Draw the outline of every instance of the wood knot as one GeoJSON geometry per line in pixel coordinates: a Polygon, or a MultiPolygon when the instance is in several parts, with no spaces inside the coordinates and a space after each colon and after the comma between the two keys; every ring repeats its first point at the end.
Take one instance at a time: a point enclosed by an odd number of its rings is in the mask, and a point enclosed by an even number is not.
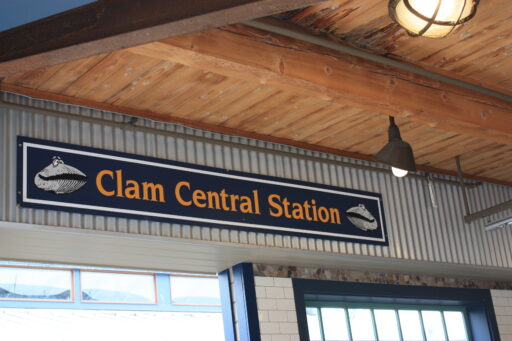
{"type": "Polygon", "coordinates": [[[332,74],[332,69],[331,67],[327,65],[327,66],[324,67],[324,70],[325,74],[330,75],[332,74]]]}
{"type": "Polygon", "coordinates": [[[279,63],[279,72],[280,74],[284,74],[285,67],[284,62],[281,58],[280,60],[279,63]]]}

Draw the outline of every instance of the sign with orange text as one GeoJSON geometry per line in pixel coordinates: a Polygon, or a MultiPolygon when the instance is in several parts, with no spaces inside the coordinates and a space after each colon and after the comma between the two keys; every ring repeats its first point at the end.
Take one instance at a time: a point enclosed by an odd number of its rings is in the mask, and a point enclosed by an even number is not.
{"type": "Polygon", "coordinates": [[[383,209],[382,196],[379,194],[318,184],[227,170],[92,148],[22,137],[18,137],[18,202],[20,206],[100,215],[217,227],[254,232],[260,232],[384,245],[388,245],[383,209]]]}

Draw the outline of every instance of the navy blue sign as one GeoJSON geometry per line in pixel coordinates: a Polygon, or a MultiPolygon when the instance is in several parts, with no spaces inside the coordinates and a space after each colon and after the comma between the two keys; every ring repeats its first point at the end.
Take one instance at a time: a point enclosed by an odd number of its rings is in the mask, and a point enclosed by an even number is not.
{"type": "Polygon", "coordinates": [[[382,206],[382,196],[378,194],[271,177],[193,165],[184,163],[22,137],[18,137],[18,160],[19,164],[18,203],[23,206],[131,218],[175,222],[206,226],[218,226],[230,229],[260,232],[265,232],[384,245],[388,245],[382,206]]]}

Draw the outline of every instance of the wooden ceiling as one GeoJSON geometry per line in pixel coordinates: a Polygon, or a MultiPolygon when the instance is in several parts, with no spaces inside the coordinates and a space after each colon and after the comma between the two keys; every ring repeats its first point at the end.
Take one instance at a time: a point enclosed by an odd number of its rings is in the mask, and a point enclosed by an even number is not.
{"type": "MultiPolygon", "coordinates": [[[[387,141],[388,114],[396,111],[402,136],[413,147],[417,163],[442,173],[456,174],[455,157],[460,154],[464,173],[475,179],[512,185],[512,140],[508,123],[512,116],[511,106],[500,102],[488,104],[487,98],[475,98],[474,102],[466,102],[470,96],[462,91],[409,75],[399,74],[381,80],[388,85],[379,91],[377,73],[363,62],[352,59],[329,61],[318,70],[306,61],[325,58],[325,50],[315,49],[318,59],[308,59],[309,55],[300,55],[304,63],[294,68],[291,53],[314,48],[297,41],[289,41],[236,25],[93,56],[10,76],[0,82],[0,90],[12,91],[32,96],[126,113],[225,133],[251,137],[370,160],[387,141]],[[457,122],[448,114],[444,117],[427,107],[432,88],[440,91],[440,97],[431,98],[431,108],[441,103],[449,109],[463,106],[459,114],[467,113],[467,124],[459,117],[457,122]],[[338,72],[347,72],[341,77],[353,77],[345,89],[326,77],[338,72]],[[287,45],[290,54],[275,56],[271,47],[287,45]],[[406,100],[426,108],[414,115],[406,100]],[[489,119],[480,112],[490,104],[491,112],[489,119]],[[362,84],[354,94],[350,93],[352,84],[362,84]],[[370,70],[366,76],[359,69],[370,70]]],[[[477,17],[466,27],[445,39],[410,38],[388,19],[386,12],[387,1],[353,0],[347,1],[336,0],[323,3],[300,10],[281,14],[281,18],[334,35],[353,45],[432,69],[512,94],[512,61],[507,56],[512,47],[511,32],[504,28],[507,18],[512,17],[512,2],[497,0],[482,1],[477,17]],[[495,13],[491,10],[500,6],[506,9],[495,13]]],[[[328,58],[337,57],[329,52],[328,58]]]]}
{"type": "Polygon", "coordinates": [[[444,39],[435,39],[420,37],[414,39],[388,17],[387,0],[334,0],[325,2],[302,9],[278,15],[279,17],[304,26],[310,29],[334,35],[347,43],[372,52],[420,66],[512,95],[512,0],[481,0],[474,18],[444,39]]]}

